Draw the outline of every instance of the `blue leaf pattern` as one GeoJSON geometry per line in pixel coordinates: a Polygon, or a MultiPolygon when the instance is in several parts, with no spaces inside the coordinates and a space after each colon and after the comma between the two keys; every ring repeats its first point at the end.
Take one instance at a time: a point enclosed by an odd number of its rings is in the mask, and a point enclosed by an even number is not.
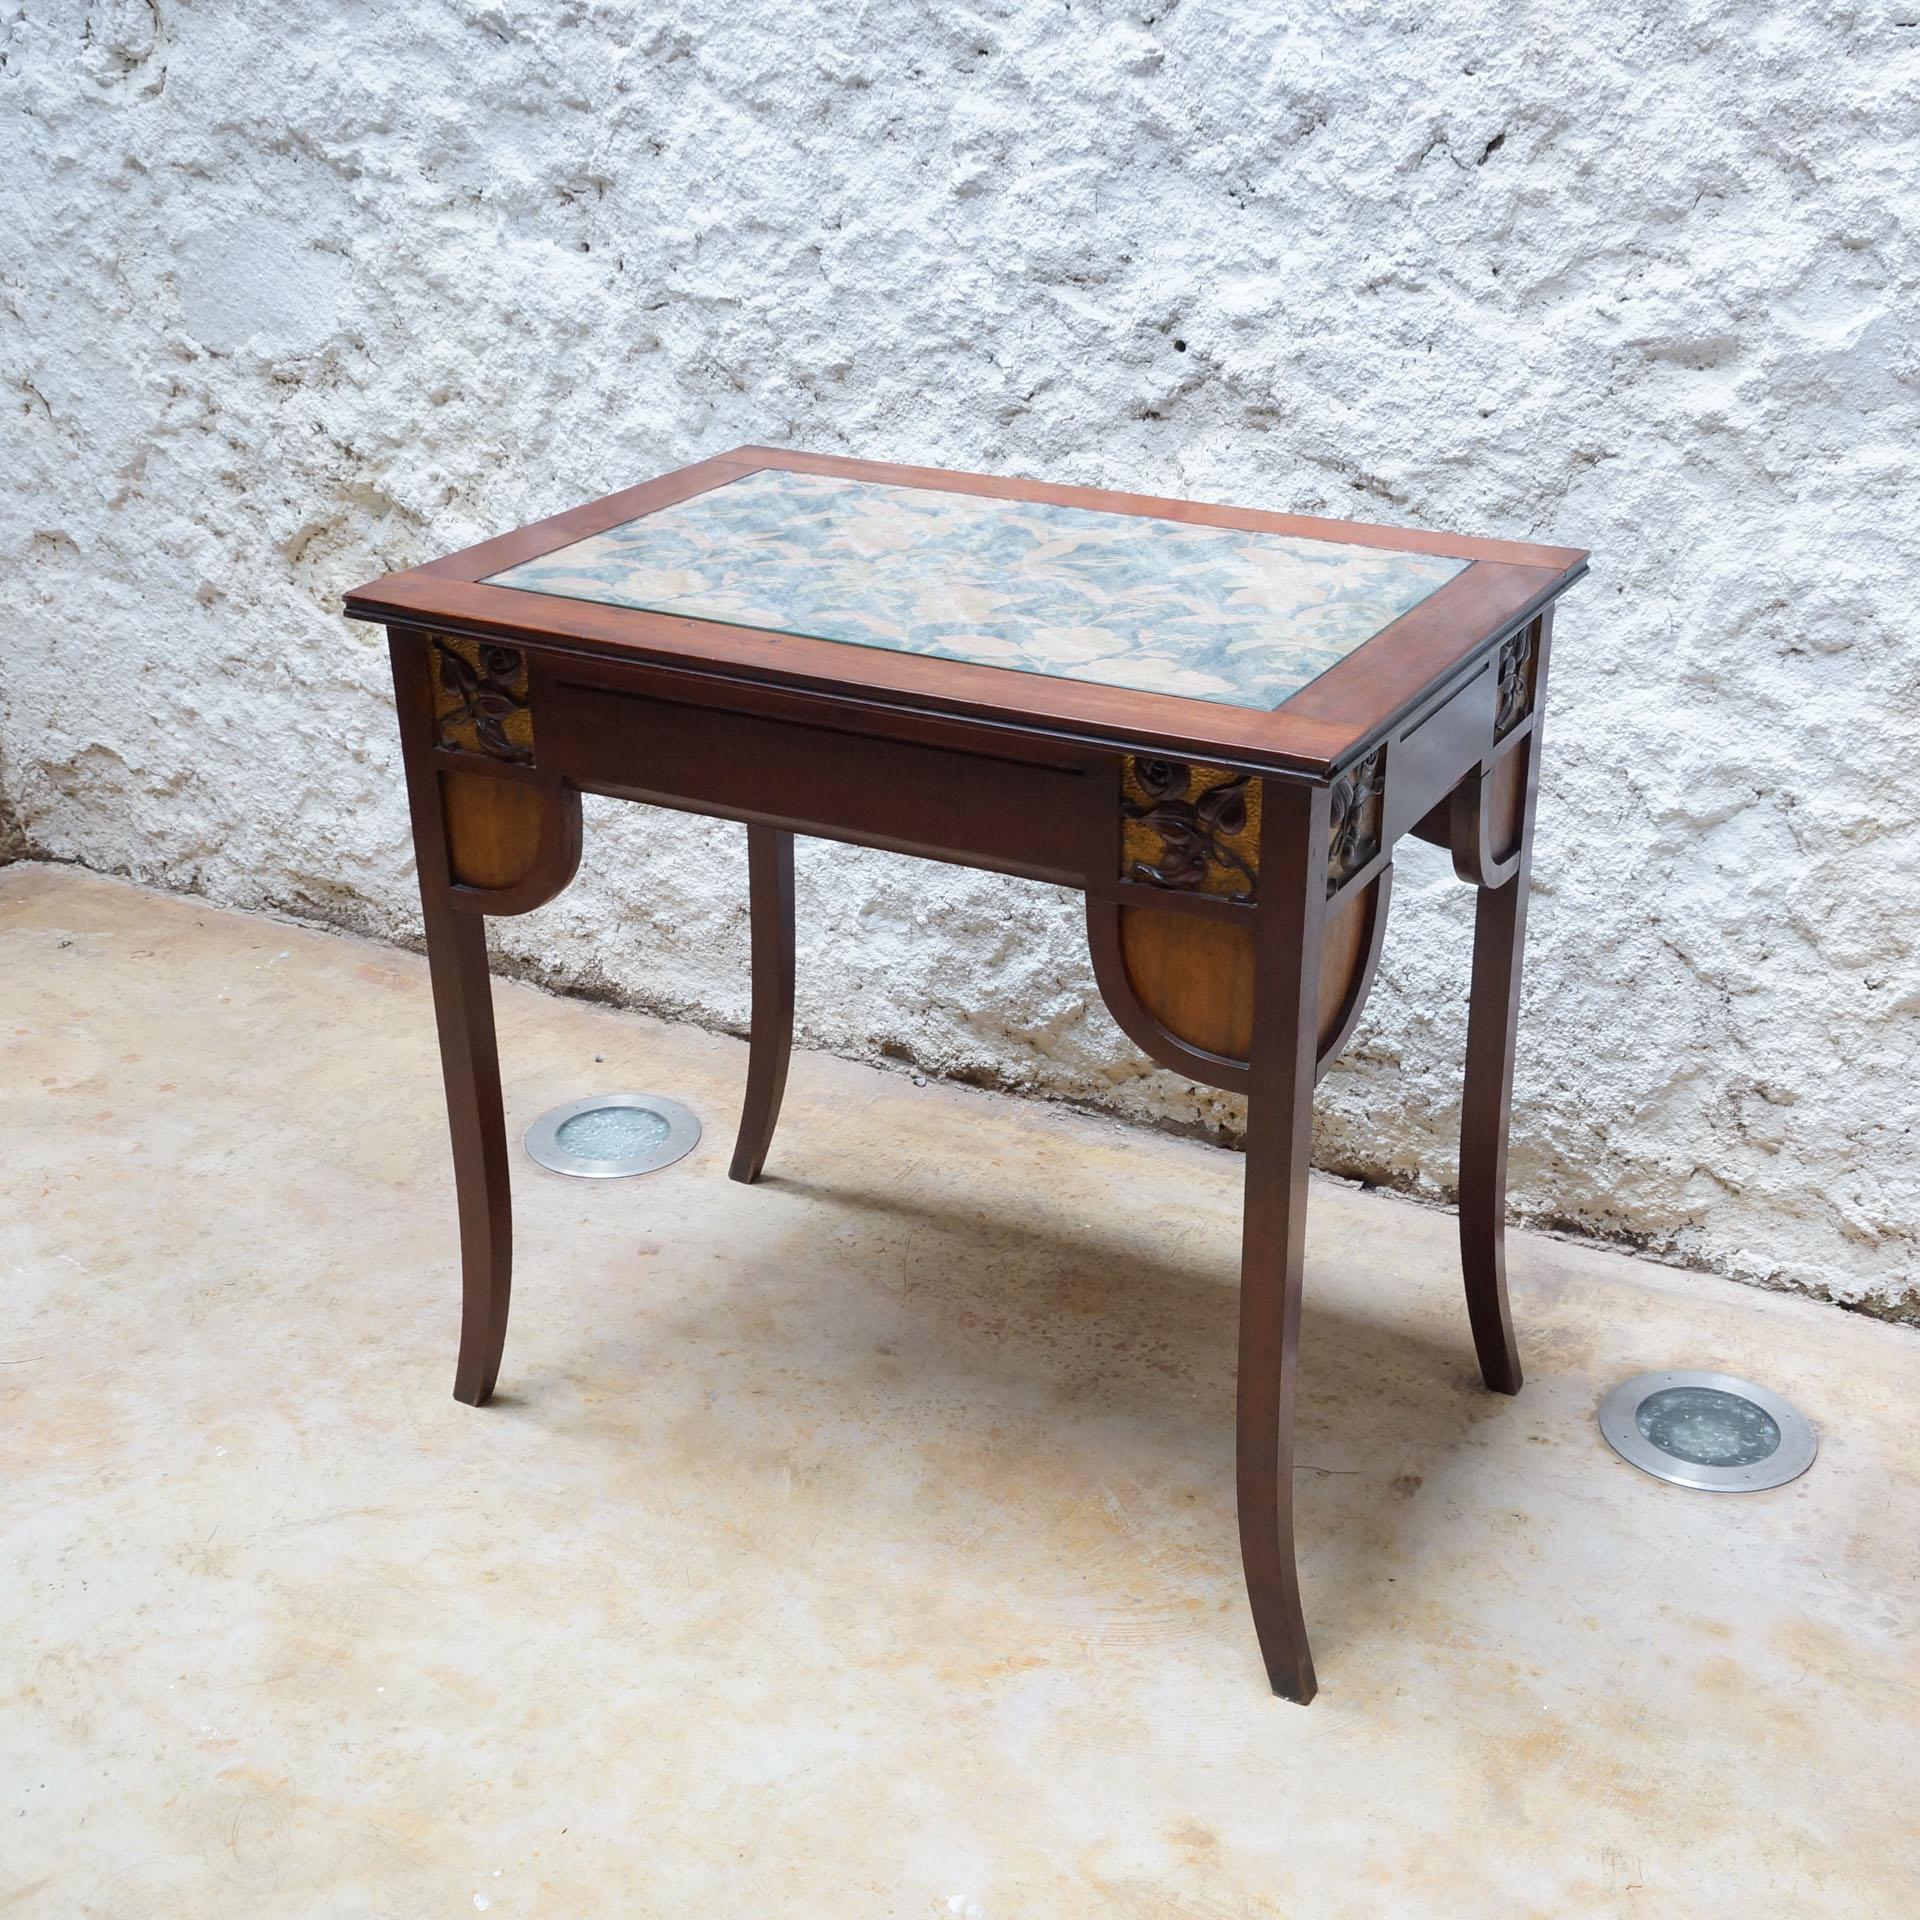
{"type": "Polygon", "coordinates": [[[1255,708],[1273,708],[1453,578],[1468,564],[1460,559],[1253,533],[1085,509],[765,470],[508,569],[488,584],[868,646],[1255,708]]]}

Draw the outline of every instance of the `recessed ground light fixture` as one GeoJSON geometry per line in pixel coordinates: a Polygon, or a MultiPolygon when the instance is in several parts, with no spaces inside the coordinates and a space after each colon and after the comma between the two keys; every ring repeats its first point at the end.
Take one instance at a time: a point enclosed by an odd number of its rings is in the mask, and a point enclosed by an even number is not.
{"type": "Polygon", "coordinates": [[[1599,1425],[1604,1438],[1625,1459],[1657,1478],[1699,1490],[1738,1492],[1765,1490],[1793,1480],[1813,1463],[1818,1443],[1809,1421],[1783,1399],[1766,1388],[1723,1373],[1685,1370],[1647,1373],[1624,1382],[1608,1393],[1599,1410],[1599,1425]]]}
{"type": "Polygon", "coordinates": [[[539,1164],[555,1172],[586,1178],[614,1178],[649,1172],[670,1165],[690,1151],[700,1138],[699,1120],[684,1106],[668,1098],[637,1094],[607,1094],[575,1100],[546,1112],[528,1128],[524,1142],[527,1153],[539,1164]]]}

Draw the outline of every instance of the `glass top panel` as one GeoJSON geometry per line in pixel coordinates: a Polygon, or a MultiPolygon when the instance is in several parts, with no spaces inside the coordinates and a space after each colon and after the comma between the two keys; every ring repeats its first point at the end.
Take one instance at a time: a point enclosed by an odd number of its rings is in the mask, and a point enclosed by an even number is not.
{"type": "Polygon", "coordinates": [[[494,574],[488,584],[762,629],[1255,708],[1273,708],[1457,575],[1468,563],[1458,559],[767,469],[494,574]]]}

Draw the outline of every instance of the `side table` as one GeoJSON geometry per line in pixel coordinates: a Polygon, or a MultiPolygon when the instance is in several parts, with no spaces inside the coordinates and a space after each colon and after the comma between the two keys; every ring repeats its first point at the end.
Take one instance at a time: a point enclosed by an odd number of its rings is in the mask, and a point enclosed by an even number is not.
{"type": "Polygon", "coordinates": [[[1460,1163],[1460,1239],[1469,1323],[1486,1385],[1510,1394],[1522,1383],[1503,1273],[1504,1170],[1553,603],[1587,568],[1581,552],[746,447],[355,590],[347,613],[388,627],[454,1155],[464,1274],[456,1397],[484,1405],[500,1368],[512,1273],[509,1161],[482,917],[536,909],[569,884],[581,853],[580,794],[593,793],[744,821],[748,830],[753,1014],[746,1101],[731,1174],[754,1181],[768,1154],[785,1079],[793,1008],[793,834],[812,834],[1042,880],[1084,892],[1094,978],[1120,1027],[1162,1066],[1248,1097],[1237,1399],[1237,1500],[1243,1560],[1256,1631],[1274,1691],[1305,1703],[1316,1689],[1294,1563],[1291,1454],[1313,1087],[1358,1023],[1382,950],[1396,845],[1409,834],[1442,845],[1477,897],[1460,1163]]]}

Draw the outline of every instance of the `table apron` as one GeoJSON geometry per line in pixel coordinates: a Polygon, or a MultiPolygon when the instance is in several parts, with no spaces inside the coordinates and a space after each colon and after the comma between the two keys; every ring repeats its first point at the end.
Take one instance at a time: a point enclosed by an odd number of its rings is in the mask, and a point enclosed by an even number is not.
{"type": "Polygon", "coordinates": [[[1043,764],[878,737],[825,724],[768,717],[633,692],[549,670],[538,693],[540,767],[585,791],[760,824],[1078,887],[1086,885],[1089,852],[1114,807],[1112,762],[1090,757],[1083,765],[1043,764]]]}

